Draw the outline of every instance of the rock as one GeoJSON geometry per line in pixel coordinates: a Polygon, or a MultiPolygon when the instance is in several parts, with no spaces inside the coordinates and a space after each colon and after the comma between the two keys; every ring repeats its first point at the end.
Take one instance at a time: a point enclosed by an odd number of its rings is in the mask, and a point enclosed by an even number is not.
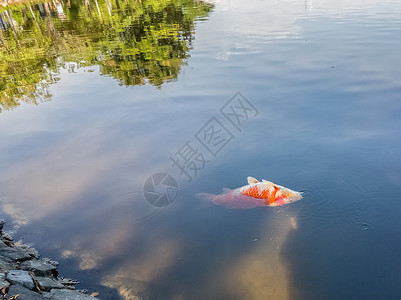
{"type": "Polygon", "coordinates": [[[79,281],[74,280],[65,278],[61,278],[62,284],[69,286],[73,286],[74,285],[79,284],[79,281]]]}
{"type": "Polygon", "coordinates": [[[56,272],[57,267],[45,260],[41,259],[42,260],[29,260],[22,263],[21,264],[21,269],[24,270],[31,271],[37,276],[52,276],[56,277],[57,275],[57,270],[56,272]]]}
{"type": "Polygon", "coordinates": [[[27,245],[23,244],[22,244],[18,246],[19,249],[25,252],[30,255],[30,256],[35,258],[37,259],[39,258],[39,254],[36,249],[32,248],[27,245]]]}
{"type": "Polygon", "coordinates": [[[10,283],[15,284],[20,284],[23,286],[24,286],[29,289],[33,289],[34,287],[33,279],[31,277],[27,271],[17,270],[12,270],[7,273],[6,278],[10,283]]]}
{"type": "Polygon", "coordinates": [[[47,258],[43,258],[43,262],[44,261],[56,267],[60,266],[59,265],[59,262],[51,260],[52,259],[47,258]]]}
{"type": "Polygon", "coordinates": [[[63,290],[65,289],[58,290],[54,289],[47,293],[43,293],[44,298],[50,300],[97,300],[99,299],[92,296],[84,294],[74,290],[63,290]]]}
{"type": "Polygon", "coordinates": [[[4,279],[6,278],[5,273],[0,273],[0,290],[4,288],[6,288],[10,285],[9,282],[8,282],[4,279]]]}
{"type": "Polygon", "coordinates": [[[98,300],[93,295],[89,295],[75,290],[74,285],[79,282],[67,279],[57,279],[58,271],[57,273],[58,262],[46,258],[40,259],[37,251],[27,245],[23,244],[22,240],[14,242],[12,237],[3,231],[4,220],[0,220],[0,296],[1,300],[8,289],[6,299],[29,300],[98,300]],[[39,292],[39,289],[49,291],[43,293],[39,292]]]}
{"type": "Polygon", "coordinates": [[[13,241],[13,238],[7,233],[3,232],[1,236],[2,238],[3,239],[9,241],[13,241]]]}
{"type": "Polygon", "coordinates": [[[17,248],[7,247],[8,248],[4,248],[0,249],[0,256],[7,258],[12,261],[22,261],[30,259],[31,257],[28,253],[24,251],[17,248]]]}
{"type": "Polygon", "coordinates": [[[0,256],[0,272],[5,272],[16,269],[17,265],[8,259],[7,260],[7,261],[1,258],[4,258],[0,256]]]}
{"type": "Polygon", "coordinates": [[[15,299],[18,300],[44,300],[45,298],[39,293],[30,290],[18,284],[14,285],[11,285],[8,292],[8,298],[6,299],[10,299],[14,296],[18,295],[19,296],[15,299]]]}
{"type": "Polygon", "coordinates": [[[7,245],[6,245],[1,239],[0,242],[0,249],[6,248],[9,246],[7,245]]]}
{"type": "Polygon", "coordinates": [[[4,280],[0,280],[0,290],[1,290],[10,286],[10,283],[4,280]]]}
{"type": "Polygon", "coordinates": [[[33,278],[38,283],[41,288],[48,291],[48,290],[55,289],[64,289],[65,287],[61,282],[60,280],[46,277],[37,277],[37,276],[33,278]]]}
{"type": "Polygon", "coordinates": [[[15,246],[13,244],[13,242],[6,240],[0,239],[0,249],[3,248],[7,247],[11,247],[15,246]]]}

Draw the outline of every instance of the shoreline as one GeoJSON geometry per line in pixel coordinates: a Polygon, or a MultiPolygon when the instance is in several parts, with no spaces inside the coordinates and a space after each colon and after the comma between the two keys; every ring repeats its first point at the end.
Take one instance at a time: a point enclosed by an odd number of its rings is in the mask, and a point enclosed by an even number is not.
{"type": "Polygon", "coordinates": [[[60,277],[57,270],[59,263],[47,258],[41,258],[38,252],[33,248],[26,245],[21,242],[14,242],[12,237],[7,233],[3,231],[5,220],[0,220],[0,299],[9,300],[100,300],[95,297],[98,293],[87,294],[85,291],[75,289],[75,285],[80,282],[60,277]]]}

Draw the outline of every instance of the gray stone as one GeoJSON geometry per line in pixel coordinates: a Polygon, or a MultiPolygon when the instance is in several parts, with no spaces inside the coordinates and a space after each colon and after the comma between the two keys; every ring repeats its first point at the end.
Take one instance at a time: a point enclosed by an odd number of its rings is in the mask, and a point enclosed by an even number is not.
{"type": "Polygon", "coordinates": [[[14,248],[8,247],[6,248],[0,249],[0,256],[7,258],[12,261],[22,261],[30,259],[31,257],[28,253],[17,248],[14,248]]]}
{"type": "Polygon", "coordinates": [[[24,252],[37,259],[39,258],[39,254],[36,249],[32,248],[25,244],[21,244],[23,245],[18,246],[19,249],[24,252]]]}
{"type": "Polygon", "coordinates": [[[37,276],[56,276],[57,272],[56,271],[57,267],[45,260],[30,260],[23,262],[21,265],[21,269],[24,270],[31,271],[37,276]]]}
{"type": "Polygon", "coordinates": [[[0,240],[0,249],[8,248],[8,245],[5,244],[3,240],[0,240]]]}
{"type": "Polygon", "coordinates": [[[32,289],[34,288],[34,284],[32,279],[28,272],[27,271],[17,270],[12,270],[7,273],[6,277],[9,282],[15,284],[20,284],[30,289],[32,289]]]}
{"type": "Polygon", "coordinates": [[[11,270],[16,269],[16,263],[14,263],[7,258],[6,261],[3,259],[1,258],[4,258],[0,256],[0,272],[5,272],[11,270]]]}
{"type": "Polygon", "coordinates": [[[75,289],[74,285],[79,284],[79,281],[74,280],[65,278],[61,278],[61,280],[62,284],[66,286],[69,289],[75,289]]]}
{"type": "Polygon", "coordinates": [[[42,296],[42,294],[32,291],[18,284],[14,285],[11,285],[8,292],[8,299],[9,299],[14,296],[18,295],[19,296],[15,299],[18,300],[42,300],[46,299],[42,296]]]}
{"type": "Polygon", "coordinates": [[[61,282],[59,279],[55,279],[46,277],[37,277],[37,276],[33,278],[38,283],[41,288],[46,290],[57,289],[64,289],[65,287],[61,282]]]}
{"type": "Polygon", "coordinates": [[[9,286],[10,285],[9,282],[8,282],[4,279],[6,278],[5,273],[0,273],[0,290],[9,286]]]}
{"type": "Polygon", "coordinates": [[[74,290],[62,290],[64,289],[58,290],[54,289],[47,293],[43,293],[44,298],[50,300],[99,300],[96,297],[84,294],[74,290]]]}
{"type": "Polygon", "coordinates": [[[10,283],[4,280],[0,280],[0,290],[1,290],[10,286],[10,283]]]}
{"type": "Polygon", "coordinates": [[[1,238],[2,236],[2,239],[9,241],[13,241],[13,240],[12,236],[7,233],[3,232],[1,238]]]}
{"type": "Polygon", "coordinates": [[[56,267],[60,266],[59,265],[59,262],[52,260],[48,258],[43,258],[43,262],[44,261],[56,267]]]}
{"type": "Polygon", "coordinates": [[[5,223],[5,220],[4,219],[0,219],[0,233],[3,229],[3,227],[5,223]]]}

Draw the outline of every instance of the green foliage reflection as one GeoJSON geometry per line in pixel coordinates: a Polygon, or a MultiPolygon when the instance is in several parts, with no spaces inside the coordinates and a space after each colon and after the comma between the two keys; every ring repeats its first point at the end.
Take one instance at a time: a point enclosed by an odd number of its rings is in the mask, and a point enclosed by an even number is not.
{"type": "Polygon", "coordinates": [[[188,54],[193,39],[194,21],[207,15],[213,7],[203,2],[190,0],[113,0],[68,0],[61,2],[56,1],[32,4],[19,4],[0,8],[0,109],[11,109],[23,101],[35,104],[52,98],[48,85],[57,82],[60,68],[65,68],[71,71],[78,67],[98,65],[102,74],[110,76],[118,80],[121,85],[142,85],[147,82],[159,87],[166,81],[176,78],[188,54]]]}

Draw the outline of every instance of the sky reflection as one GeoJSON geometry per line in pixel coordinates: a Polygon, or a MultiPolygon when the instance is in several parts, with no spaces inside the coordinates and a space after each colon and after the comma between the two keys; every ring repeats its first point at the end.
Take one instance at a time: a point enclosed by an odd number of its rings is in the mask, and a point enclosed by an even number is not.
{"type": "Polygon", "coordinates": [[[217,2],[209,20],[197,24],[191,55],[174,82],[169,82],[159,89],[150,85],[122,87],[112,77],[100,76],[98,67],[81,68],[72,73],[61,69],[59,81],[50,87],[54,99],[39,106],[23,105],[16,111],[4,111],[0,116],[0,168],[0,194],[2,213],[17,228],[16,236],[23,236],[43,254],[61,260],[61,273],[80,280],[85,288],[101,292],[100,299],[267,299],[342,299],[385,295],[388,300],[398,296],[400,243],[399,198],[401,185],[400,136],[400,71],[397,64],[401,51],[399,17],[400,5],[394,1],[285,1],[217,2]],[[259,115],[246,124],[242,132],[233,131],[235,137],[190,184],[172,165],[169,158],[207,122],[239,90],[261,111],[259,115]],[[305,198],[287,207],[250,210],[230,210],[199,201],[194,195],[201,192],[218,193],[223,189],[244,186],[247,175],[266,179],[305,193],[305,198]],[[150,206],[143,198],[142,189],[144,181],[154,172],[168,172],[179,182],[179,195],[172,205],[161,210],[150,206]]]}

